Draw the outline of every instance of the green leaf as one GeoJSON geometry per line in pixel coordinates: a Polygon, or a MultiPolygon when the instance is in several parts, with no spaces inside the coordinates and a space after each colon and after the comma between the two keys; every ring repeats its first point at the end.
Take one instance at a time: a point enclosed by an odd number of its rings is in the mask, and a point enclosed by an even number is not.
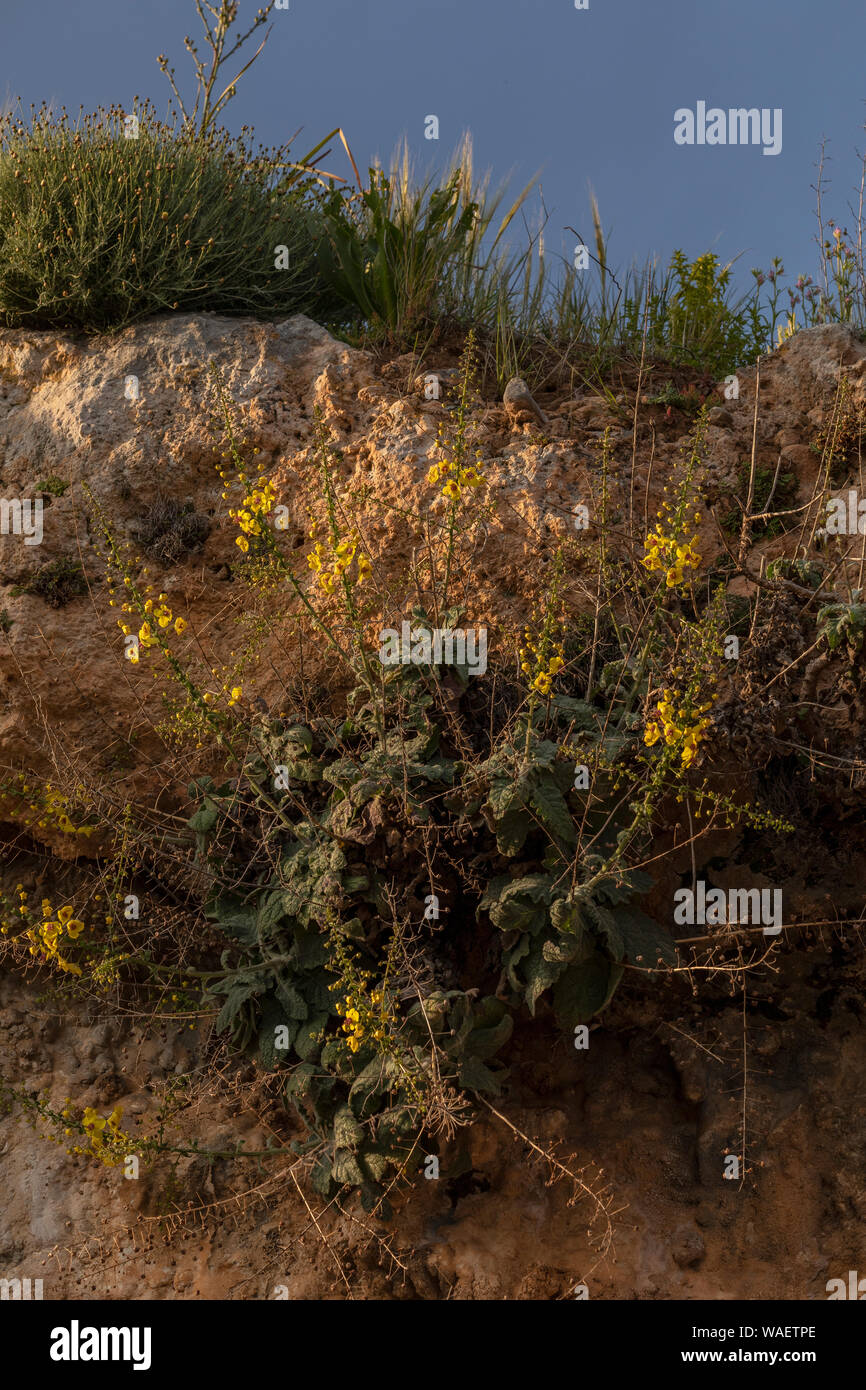
{"type": "Polygon", "coordinates": [[[577,729],[583,732],[596,731],[598,727],[598,717],[599,713],[594,707],[581,699],[560,695],[554,695],[551,701],[551,705],[565,716],[567,723],[574,723],[577,729]]]}
{"type": "Polygon", "coordinates": [[[400,1069],[396,1059],[389,1056],[378,1056],[365,1066],[356,1078],[349,1091],[349,1102],[355,1114],[360,1117],[373,1112],[374,1107],[369,1103],[382,1098],[400,1079],[400,1069]]]}
{"type": "Polygon", "coordinates": [[[469,1035],[467,1042],[467,1049],[472,1056],[485,1060],[494,1056],[509,1039],[513,1031],[513,1017],[505,1011],[498,1022],[488,1027],[474,1027],[469,1035]]]}
{"type": "Polygon", "coordinates": [[[535,874],[516,879],[501,876],[491,881],[482,898],[480,906],[487,911],[494,925],[503,931],[535,932],[547,919],[547,906],[553,880],[549,875],[535,874]]]}
{"type": "Polygon", "coordinates": [[[616,916],[623,940],[623,953],[625,958],[646,968],[657,965],[659,961],[668,966],[676,965],[678,958],[675,942],[664,928],[638,909],[626,906],[617,909],[616,916]]]}
{"type": "Polygon", "coordinates": [[[293,1020],[305,1020],[308,1016],[308,1007],[303,997],[295,987],[282,977],[278,977],[275,989],[275,995],[286,1017],[293,1020]]]}
{"type": "Polygon", "coordinates": [[[244,905],[241,900],[233,895],[225,895],[215,900],[207,915],[214,918],[219,929],[232,938],[247,946],[257,945],[256,916],[254,908],[244,905]]]}
{"type": "Polygon", "coordinates": [[[364,1140],[365,1134],[364,1128],[358,1123],[348,1106],[344,1105],[337,1111],[333,1123],[334,1141],[337,1149],[347,1149],[354,1153],[359,1149],[364,1140]]]}
{"type": "Polygon", "coordinates": [[[499,1079],[478,1057],[470,1055],[463,1059],[458,1070],[458,1082],[461,1087],[473,1091],[498,1095],[501,1089],[499,1079]]]}
{"type": "Polygon", "coordinates": [[[257,914],[256,922],[259,939],[265,941],[272,935],[275,928],[285,918],[284,894],[280,889],[269,893],[262,898],[257,914]]]}
{"type": "Polygon", "coordinates": [[[587,961],[571,964],[555,986],[553,1000],[555,1013],[561,1026],[570,1032],[576,1024],[587,1022],[606,1007],[618,984],[623,972],[622,966],[599,952],[595,952],[587,961]]]}
{"type": "Polygon", "coordinates": [[[264,999],[258,1026],[258,1051],[261,1064],[270,1069],[279,1061],[287,1061],[287,1049],[292,1045],[299,1027],[298,1021],[288,1019],[274,995],[269,995],[264,999]],[[287,1029],[286,1046],[278,1050],[276,1046],[276,1030],[279,1026],[287,1029]]]}
{"type": "Polygon", "coordinates": [[[311,1094],[314,1080],[318,1068],[312,1063],[303,1062],[295,1068],[285,1084],[285,1092],[287,1096],[305,1097],[311,1094]]]}
{"type": "Polygon", "coordinates": [[[566,968],[565,963],[548,960],[545,955],[546,942],[535,941],[523,971],[526,982],[525,999],[531,1015],[534,1017],[536,1003],[541,994],[558,980],[566,968]]]}
{"type": "Polygon", "coordinates": [[[609,954],[616,960],[622,960],[624,953],[624,941],[618,925],[619,919],[619,913],[613,912],[599,903],[589,902],[585,906],[594,926],[606,944],[609,954]]]}
{"type": "Polygon", "coordinates": [[[531,797],[531,803],[548,829],[561,840],[568,844],[576,843],[576,830],[565,800],[553,776],[548,773],[538,773],[533,782],[531,797]]]}
{"type": "Polygon", "coordinates": [[[208,839],[217,823],[219,811],[217,805],[211,798],[206,796],[202,807],[189,819],[188,824],[195,834],[198,852],[203,852],[206,848],[208,839]]]}
{"type": "Polygon", "coordinates": [[[315,1056],[319,1047],[319,1035],[327,1024],[329,1015],[325,1013],[319,1013],[302,1023],[294,1042],[295,1051],[302,1060],[315,1056]]]}

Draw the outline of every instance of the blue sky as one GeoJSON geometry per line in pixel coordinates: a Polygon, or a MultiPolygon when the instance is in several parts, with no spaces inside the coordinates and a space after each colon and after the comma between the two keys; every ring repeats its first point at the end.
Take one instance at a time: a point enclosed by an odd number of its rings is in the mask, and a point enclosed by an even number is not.
{"type": "MultiPolygon", "coordinates": [[[[665,261],[676,246],[693,256],[712,248],[725,260],[741,253],[738,278],[746,286],[749,268],[781,255],[790,274],[814,270],[816,163],[822,138],[828,140],[830,186],[825,211],[850,228],[866,115],[866,4],[855,0],[589,0],[589,10],[576,11],[573,0],[289,0],[289,9],[275,13],[269,46],[227,110],[227,125],[252,124],[264,144],[276,143],[303,127],[294,148],[300,155],[337,124],[343,126],[362,172],[376,154],[386,160],[404,134],[420,169],[444,164],[464,130],[472,131],[477,168],[492,170],[494,183],[508,177],[514,193],[539,170],[548,217],[546,248],[571,254],[574,243],[568,224],[590,238],[589,185],[598,197],[614,267],[654,254],[665,261]],[[756,146],[681,147],[673,143],[674,111],[700,102],[721,107],[783,108],[782,153],[768,157],[756,146]],[[424,139],[425,116],[439,117],[439,142],[424,139]]],[[[162,114],[170,93],[154,59],[165,51],[189,91],[189,59],[182,47],[185,32],[197,36],[199,23],[192,0],[2,0],[0,92],[38,104],[44,99],[75,109],[150,96],[162,114]]],[[[241,20],[253,16],[257,0],[241,0],[241,20]]],[[[339,148],[330,165],[346,173],[339,148]]],[[[535,223],[541,206],[536,198],[527,214],[535,223]]]]}

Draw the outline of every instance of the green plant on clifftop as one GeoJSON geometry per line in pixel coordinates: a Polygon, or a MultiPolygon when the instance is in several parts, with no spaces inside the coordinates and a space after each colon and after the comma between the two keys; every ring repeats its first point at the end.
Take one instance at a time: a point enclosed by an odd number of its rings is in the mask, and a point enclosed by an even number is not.
{"type": "Polygon", "coordinates": [[[158,312],[196,310],[232,314],[287,315],[315,304],[315,228],[312,211],[291,193],[277,192],[278,171],[287,156],[256,155],[246,142],[214,131],[201,135],[159,121],[146,104],[135,113],[139,126],[136,138],[125,138],[124,113],[119,109],[101,110],[72,122],[43,108],[27,123],[13,112],[0,118],[0,318],[7,325],[94,332],[115,329],[158,312]]]}

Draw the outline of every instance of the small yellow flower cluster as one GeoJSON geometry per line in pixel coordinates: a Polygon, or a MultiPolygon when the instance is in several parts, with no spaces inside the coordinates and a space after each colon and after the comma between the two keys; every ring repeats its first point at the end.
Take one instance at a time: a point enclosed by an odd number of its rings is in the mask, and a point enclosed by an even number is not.
{"type": "MultiPolygon", "coordinates": [[[[221,690],[221,694],[228,697],[228,706],[232,707],[239,703],[243,695],[243,687],[239,685],[230,687],[224,683],[221,690]]],[[[221,696],[211,691],[206,691],[202,694],[202,698],[207,705],[213,705],[221,696]]],[[[215,676],[218,675],[217,668],[212,668],[211,674],[215,676]]]]}
{"type": "Polygon", "coordinates": [[[32,823],[43,829],[52,824],[67,834],[88,836],[94,833],[98,827],[94,825],[76,825],[71,818],[70,813],[71,808],[69,799],[49,782],[40,787],[34,787],[28,783],[24,774],[19,774],[15,783],[0,785],[0,795],[7,792],[12,795],[27,799],[28,809],[34,813],[36,818],[32,823]]]}
{"type": "Polygon", "coordinates": [[[531,632],[527,629],[524,634],[525,645],[520,650],[520,660],[521,670],[526,674],[531,676],[530,689],[546,697],[550,692],[553,678],[565,665],[563,645],[561,641],[553,644],[542,642],[541,647],[534,642],[531,632]],[[546,655],[543,649],[545,645],[548,649],[546,655]]]}
{"type": "MultiPolygon", "coordinates": [[[[134,1143],[131,1137],[123,1133],[120,1128],[122,1110],[117,1106],[108,1117],[102,1117],[93,1107],[85,1107],[82,1117],[82,1124],[90,1142],[90,1151],[99,1157],[102,1163],[107,1166],[116,1166],[123,1162],[134,1143]]],[[[81,1146],[72,1146],[71,1153],[84,1153],[88,1151],[81,1146]]],[[[65,1107],[64,1117],[69,1118],[70,1111],[65,1107]]]]}
{"type": "MultiPolygon", "coordinates": [[[[248,553],[250,548],[249,537],[259,537],[263,535],[267,522],[267,518],[273,508],[276,496],[274,485],[265,475],[260,474],[255,484],[244,497],[238,510],[230,509],[229,517],[236,522],[241,532],[234,542],[244,553],[248,553]]],[[[240,481],[248,487],[246,474],[240,474],[240,481]]],[[[228,494],[224,492],[222,497],[227,498],[228,494]]]]}
{"type": "MultiPolygon", "coordinates": [[[[349,583],[353,582],[348,572],[352,562],[356,560],[356,583],[361,585],[369,576],[372,568],[368,556],[361,550],[359,554],[360,538],[356,531],[351,536],[338,540],[318,541],[307,557],[308,568],[316,574],[319,587],[326,593],[333,593],[335,581],[344,576],[349,583]]],[[[316,529],[315,522],[309,533],[311,538],[315,538],[316,529]]]]}
{"type": "MultiPolygon", "coordinates": [[[[384,991],[375,989],[369,996],[369,1004],[363,995],[350,992],[346,994],[345,1000],[338,1001],[336,1007],[337,1012],[343,1019],[342,1030],[349,1035],[347,1041],[349,1049],[354,1053],[358,1051],[367,1032],[374,1041],[380,1042],[386,1038],[388,1025],[394,1021],[384,1008],[384,991]]],[[[369,976],[361,976],[365,981],[369,976]]]]}
{"type": "Polygon", "coordinates": [[[676,709],[676,695],[672,690],[666,689],[653,717],[647,724],[644,735],[644,743],[651,747],[662,738],[666,745],[676,750],[683,766],[688,768],[695,759],[699,744],[705,736],[705,732],[712,720],[704,717],[712,705],[712,700],[694,709],[688,700],[682,708],[676,709]]]}
{"type": "MultiPolygon", "coordinates": [[[[687,570],[697,570],[702,559],[695,549],[698,537],[696,532],[687,540],[678,534],[680,527],[672,516],[669,504],[665,501],[657,514],[659,520],[655,530],[648,533],[645,542],[645,554],[642,562],[649,571],[664,571],[667,588],[674,588],[683,583],[687,570]]],[[[700,514],[696,512],[694,516],[695,525],[700,522],[700,514]]]]}
{"type": "Polygon", "coordinates": [[[356,1053],[366,1038],[379,1046],[379,1050],[388,1050],[397,1015],[389,1009],[384,988],[378,987],[368,992],[372,976],[369,971],[360,970],[343,944],[336,948],[341,977],[327,988],[332,992],[339,992],[342,997],[338,999],[335,1006],[337,1014],[343,1019],[342,1031],[348,1035],[346,1041],[350,1051],[356,1053]]]}
{"type": "MultiPolygon", "coordinates": [[[[47,898],[42,901],[43,922],[24,933],[31,944],[29,953],[46,963],[54,963],[63,971],[80,977],[82,973],[80,966],[60,955],[59,944],[64,936],[74,945],[86,925],[73,917],[73,908],[67,905],[60,908],[55,915],[51,902],[47,898]]],[[[27,895],[23,890],[18,889],[23,909],[25,908],[27,895]]]]}
{"type": "MultiPolygon", "coordinates": [[[[146,596],[142,603],[140,612],[136,603],[125,600],[121,606],[121,611],[125,613],[137,612],[142,621],[137,634],[139,644],[128,649],[128,659],[134,664],[138,663],[141,653],[160,645],[159,633],[173,624],[174,631],[179,637],[185,631],[187,624],[185,619],[181,617],[175,618],[168,604],[168,595],[160,592],[155,601],[152,595],[152,586],[147,585],[145,589],[146,596]]],[[[130,625],[118,618],[118,625],[124,636],[129,636],[131,631],[130,625]]],[[[132,580],[128,577],[123,581],[128,588],[132,588],[132,580]]]]}
{"type": "Polygon", "coordinates": [[[429,484],[442,484],[440,492],[451,501],[459,501],[464,487],[476,488],[482,485],[484,480],[482,474],[483,456],[480,450],[476,453],[476,463],[467,467],[455,459],[444,458],[430,467],[426,479],[429,484]]]}

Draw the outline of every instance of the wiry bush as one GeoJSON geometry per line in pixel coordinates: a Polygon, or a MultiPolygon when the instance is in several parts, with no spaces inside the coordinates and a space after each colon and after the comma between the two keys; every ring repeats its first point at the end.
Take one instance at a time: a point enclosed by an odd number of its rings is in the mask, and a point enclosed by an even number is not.
{"type": "Polygon", "coordinates": [[[138,541],[143,550],[166,566],[174,565],[187,554],[201,549],[210,531],[210,521],[195,510],[192,503],[188,502],[183,504],[172,498],[158,498],[147,510],[135,529],[138,541]]]}
{"type": "Polygon", "coordinates": [[[317,300],[314,275],[315,217],[298,191],[279,191],[280,154],[254,154],[248,144],[218,131],[200,135],[186,127],[161,123],[148,105],[138,111],[138,138],[125,138],[123,112],[116,108],[85,115],[74,123],[43,108],[27,123],[13,113],[0,120],[0,318],[7,325],[89,332],[111,330],[153,314],[172,310],[279,316],[312,308],[317,300]]]}

